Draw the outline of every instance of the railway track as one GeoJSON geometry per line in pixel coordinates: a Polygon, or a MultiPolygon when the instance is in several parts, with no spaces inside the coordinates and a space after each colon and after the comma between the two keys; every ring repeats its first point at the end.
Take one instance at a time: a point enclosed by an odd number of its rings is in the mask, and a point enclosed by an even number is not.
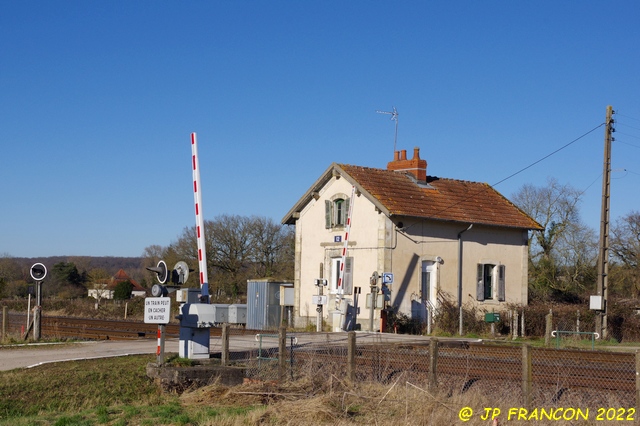
{"type": "MultiPolygon", "coordinates": [[[[532,364],[531,368],[532,382],[566,388],[575,387],[607,389],[628,392],[636,392],[636,370],[634,353],[537,348],[531,348],[532,364]]],[[[522,348],[514,346],[458,343],[451,345],[441,341],[437,358],[437,373],[465,377],[471,380],[505,380],[517,382],[522,380],[522,348]]],[[[42,337],[47,338],[67,338],[101,340],[157,339],[157,325],[136,321],[88,319],[84,318],[44,316],[42,320],[42,337]]],[[[378,376],[401,371],[410,371],[420,374],[429,374],[429,344],[414,343],[378,344],[357,345],[356,370],[363,372],[375,372],[378,376]]],[[[346,362],[346,346],[328,344],[323,346],[303,347],[294,348],[296,363],[310,362],[327,365],[346,362]]],[[[8,314],[8,333],[18,334],[24,327],[27,315],[17,314],[8,314]]],[[[179,324],[167,324],[166,337],[179,338],[179,324]]],[[[231,334],[239,335],[260,333],[259,331],[233,328],[231,334]]],[[[212,327],[211,337],[221,336],[221,328],[212,327]]]]}
{"type": "MultiPolygon", "coordinates": [[[[636,392],[635,354],[630,353],[532,348],[531,353],[532,362],[531,373],[533,383],[561,388],[594,388],[628,392],[636,392]]],[[[465,377],[472,382],[479,380],[502,380],[512,382],[522,382],[522,348],[499,345],[471,344],[458,347],[439,347],[437,358],[437,374],[465,377]]],[[[407,371],[426,376],[429,372],[429,345],[398,345],[394,347],[367,345],[358,345],[356,352],[356,371],[363,373],[375,378],[390,377],[397,373],[407,371]]],[[[299,350],[295,352],[296,362],[328,366],[341,359],[346,361],[346,348],[328,348],[312,350],[299,350]]]]}
{"type": "MultiPolygon", "coordinates": [[[[157,324],[149,324],[138,321],[92,319],[72,317],[50,316],[42,316],[42,322],[41,333],[43,338],[71,338],[93,340],[119,340],[142,339],[156,339],[158,328],[157,324]]],[[[8,333],[12,334],[23,333],[26,322],[26,315],[20,314],[8,314],[8,333]]],[[[179,324],[167,324],[165,330],[167,338],[179,338],[179,324]]],[[[221,328],[213,327],[210,332],[212,337],[221,336],[221,328]]],[[[241,328],[233,328],[231,334],[244,334],[245,330],[241,328]]]]}

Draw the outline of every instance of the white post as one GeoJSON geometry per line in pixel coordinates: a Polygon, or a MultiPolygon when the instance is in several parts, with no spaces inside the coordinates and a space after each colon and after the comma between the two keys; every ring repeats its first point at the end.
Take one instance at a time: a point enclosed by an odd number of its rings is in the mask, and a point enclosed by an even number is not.
{"type": "Polygon", "coordinates": [[[29,326],[30,319],[31,303],[31,295],[29,292],[28,297],[28,302],[27,319],[26,327],[28,330],[29,326]]]}

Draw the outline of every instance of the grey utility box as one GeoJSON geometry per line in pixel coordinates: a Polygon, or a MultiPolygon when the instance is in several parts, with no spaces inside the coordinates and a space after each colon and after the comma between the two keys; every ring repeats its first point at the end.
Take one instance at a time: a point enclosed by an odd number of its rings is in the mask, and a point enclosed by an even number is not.
{"type": "Polygon", "coordinates": [[[247,321],[246,328],[254,330],[275,330],[280,326],[281,322],[280,287],[283,285],[292,285],[292,283],[271,279],[259,279],[255,280],[248,280],[247,285],[247,321]]]}
{"type": "Polygon", "coordinates": [[[247,304],[229,304],[228,322],[231,324],[247,324],[247,304]]]}
{"type": "Polygon", "coordinates": [[[229,322],[229,304],[212,304],[214,321],[216,324],[220,324],[229,322]]]}

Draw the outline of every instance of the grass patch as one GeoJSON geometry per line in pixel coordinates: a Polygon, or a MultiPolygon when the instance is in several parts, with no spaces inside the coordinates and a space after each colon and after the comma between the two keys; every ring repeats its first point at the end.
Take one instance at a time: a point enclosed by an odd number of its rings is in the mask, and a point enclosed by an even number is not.
{"type": "MultiPolygon", "coordinates": [[[[145,366],[156,359],[151,355],[134,356],[48,364],[30,369],[19,369],[0,373],[0,425],[23,426],[146,426],[169,425],[220,426],[261,425],[342,425],[367,424],[391,425],[460,424],[458,413],[462,407],[473,407],[479,414],[483,407],[500,407],[518,406],[520,383],[500,382],[499,387],[491,380],[477,381],[470,390],[463,390],[466,378],[442,375],[437,389],[429,390],[427,384],[412,371],[402,372],[389,383],[363,382],[351,386],[335,375],[315,374],[312,370],[295,382],[254,382],[232,387],[216,383],[182,393],[162,393],[154,382],[146,376],[145,366]]],[[[565,401],[567,405],[588,406],[590,399],[565,401]]],[[[476,414],[466,425],[487,425],[476,414]]],[[[625,406],[623,400],[610,399],[611,406],[625,406]]],[[[543,426],[558,423],[540,421],[535,424],[543,426]]],[[[546,400],[536,400],[535,406],[544,406],[546,400]]]]}

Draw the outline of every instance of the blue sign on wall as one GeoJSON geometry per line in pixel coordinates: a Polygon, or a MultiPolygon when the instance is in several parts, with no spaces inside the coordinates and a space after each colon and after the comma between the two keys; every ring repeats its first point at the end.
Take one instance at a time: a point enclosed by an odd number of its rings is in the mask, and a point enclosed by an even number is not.
{"type": "Polygon", "coordinates": [[[334,242],[341,242],[342,240],[342,236],[334,236],[334,242]]]}

